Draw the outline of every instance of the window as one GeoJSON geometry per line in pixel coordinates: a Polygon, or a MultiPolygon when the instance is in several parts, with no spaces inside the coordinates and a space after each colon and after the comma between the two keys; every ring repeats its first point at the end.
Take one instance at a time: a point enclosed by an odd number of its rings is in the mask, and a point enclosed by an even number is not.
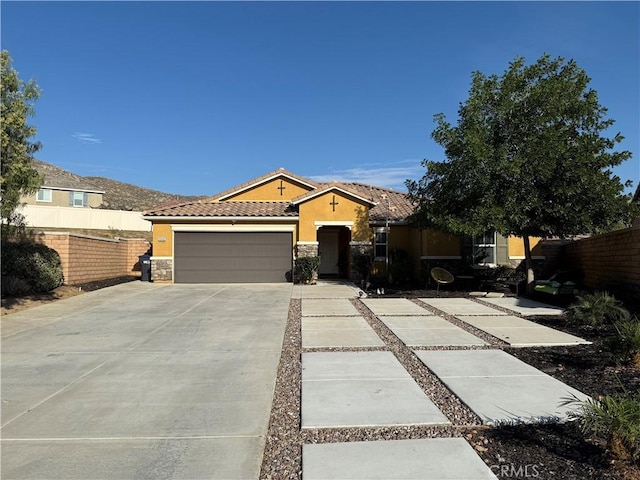
{"type": "Polygon", "coordinates": [[[376,258],[386,258],[387,254],[387,232],[385,228],[379,228],[375,230],[374,245],[374,252],[376,258]]]}
{"type": "Polygon", "coordinates": [[[40,202],[52,202],[52,191],[51,189],[41,188],[37,193],[36,200],[40,202]]]}
{"type": "Polygon", "coordinates": [[[496,235],[495,231],[490,231],[473,238],[473,263],[481,265],[496,265],[496,235]]]}
{"type": "Polygon", "coordinates": [[[70,196],[69,201],[70,205],[74,207],[83,207],[87,205],[87,194],[83,192],[70,192],[70,196]]]}

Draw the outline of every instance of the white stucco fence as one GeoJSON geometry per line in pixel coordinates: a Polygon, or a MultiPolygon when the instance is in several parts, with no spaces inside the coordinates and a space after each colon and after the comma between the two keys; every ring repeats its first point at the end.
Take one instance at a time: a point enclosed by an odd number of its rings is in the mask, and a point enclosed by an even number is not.
{"type": "Polygon", "coordinates": [[[101,209],[65,207],[56,206],[24,205],[18,211],[23,214],[29,227],[46,228],[66,228],[89,229],[107,230],[111,229],[135,231],[151,231],[151,222],[142,219],[142,212],[136,211],[107,210],[101,209]]]}

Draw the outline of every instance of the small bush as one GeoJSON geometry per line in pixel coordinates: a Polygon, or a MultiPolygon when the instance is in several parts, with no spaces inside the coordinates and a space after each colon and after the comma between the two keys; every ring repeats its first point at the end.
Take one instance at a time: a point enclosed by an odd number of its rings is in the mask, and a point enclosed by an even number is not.
{"type": "Polygon", "coordinates": [[[10,276],[2,276],[1,281],[1,290],[3,296],[7,296],[16,297],[26,295],[31,293],[31,288],[29,284],[23,279],[18,277],[9,275],[10,276]]]}
{"type": "Polygon", "coordinates": [[[390,278],[393,284],[404,286],[410,283],[412,279],[412,268],[410,256],[405,250],[399,249],[392,249],[389,253],[389,268],[390,278]]]}
{"type": "Polygon", "coordinates": [[[593,327],[598,327],[604,324],[628,319],[630,315],[621,302],[607,292],[597,292],[593,293],[585,293],[578,295],[576,301],[567,308],[565,312],[569,319],[577,324],[589,325],[593,327]]]}
{"type": "Polygon", "coordinates": [[[320,263],[320,256],[303,256],[296,258],[295,265],[298,277],[302,282],[306,283],[310,283],[314,281],[317,277],[318,270],[320,263]]]}
{"type": "Polygon", "coordinates": [[[352,274],[355,273],[354,280],[368,282],[370,278],[371,267],[373,262],[373,258],[369,255],[361,254],[355,254],[352,259],[352,274]]]}
{"type": "Polygon", "coordinates": [[[640,320],[636,317],[632,317],[634,318],[614,322],[614,326],[619,340],[619,344],[623,354],[626,356],[630,356],[633,364],[638,368],[640,368],[640,320]]]}
{"type": "Polygon", "coordinates": [[[593,435],[606,442],[609,453],[615,458],[624,460],[630,459],[636,463],[640,463],[640,395],[637,391],[636,394],[626,394],[614,397],[606,396],[597,400],[591,399],[580,401],[575,397],[565,400],[564,405],[576,405],[579,410],[569,413],[570,418],[578,420],[583,433],[593,435]]]}
{"type": "Polygon", "coordinates": [[[62,285],[64,280],[60,258],[57,252],[45,245],[26,242],[13,243],[9,242],[3,244],[1,257],[2,265],[2,277],[13,277],[23,280],[29,287],[32,293],[43,293],[48,292],[62,285]]]}

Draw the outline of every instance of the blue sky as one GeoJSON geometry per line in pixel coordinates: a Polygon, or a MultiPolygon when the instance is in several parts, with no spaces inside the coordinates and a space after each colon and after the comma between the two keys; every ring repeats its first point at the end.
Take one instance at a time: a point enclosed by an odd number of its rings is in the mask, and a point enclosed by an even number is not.
{"type": "Polygon", "coordinates": [[[36,157],[84,176],[103,176],[171,193],[209,196],[280,167],[317,180],[360,181],[402,190],[405,178],[419,179],[423,174],[422,159],[442,160],[442,150],[430,137],[434,114],[443,112],[454,124],[459,104],[467,99],[472,71],[501,74],[518,54],[532,63],[544,53],[573,59],[586,70],[611,118],[617,120],[610,135],[620,132],[627,138],[618,148],[632,151],[633,157],[614,172],[637,185],[640,174],[640,37],[640,4],[636,2],[93,2],[1,2],[2,49],[8,49],[22,79],[35,79],[43,90],[32,123],[38,127],[37,139],[45,145],[36,157]]]}

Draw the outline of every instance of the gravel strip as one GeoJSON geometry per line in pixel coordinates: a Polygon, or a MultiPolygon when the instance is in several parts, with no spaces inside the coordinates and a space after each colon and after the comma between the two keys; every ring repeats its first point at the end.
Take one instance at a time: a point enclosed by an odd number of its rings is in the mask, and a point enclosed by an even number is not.
{"type": "Polygon", "coordinates": [[[406,345],[402,342],[358,299],[351,300],[358,311],[385,343],[386,347],[312,348],[302,349],[301,344],[301,299],[291,299],[289,312],[278,370],[260,475],[261,480],[291,479],[300,480],[302,476],[302,444],[323,443],[453,437],[465,437],[470,444],[479,449],[485,440],[483,434],[487,427],[481,425],[481,420],[444,385],[417,357],[406,345]],[[426,426],[422,425],[348,428],[301,429],[301,353],[314,351],[334,352],[347,351],[391,351],[426,394],[452,423],[452,425],[426,426]]]}
{"type": "Polygon", "coordinates": [[[269,424],[259,479],[300,479],[302,472],[302,442],[300,437],[301,411],[301,309],[302,303],[300,299],[292,299],[290,305],[276,381],[269,424]]]}
{"type": "Polygon", "coordinates": [[[385,343],[403,366],[427,395],[449,420],[454,426],[478,426],[482,423],[479,417],[474,413],[449,390],[434,373],[430,371],[418,357],[359,299],[353,299],[352,302],[358,311],[385,343]]]}

